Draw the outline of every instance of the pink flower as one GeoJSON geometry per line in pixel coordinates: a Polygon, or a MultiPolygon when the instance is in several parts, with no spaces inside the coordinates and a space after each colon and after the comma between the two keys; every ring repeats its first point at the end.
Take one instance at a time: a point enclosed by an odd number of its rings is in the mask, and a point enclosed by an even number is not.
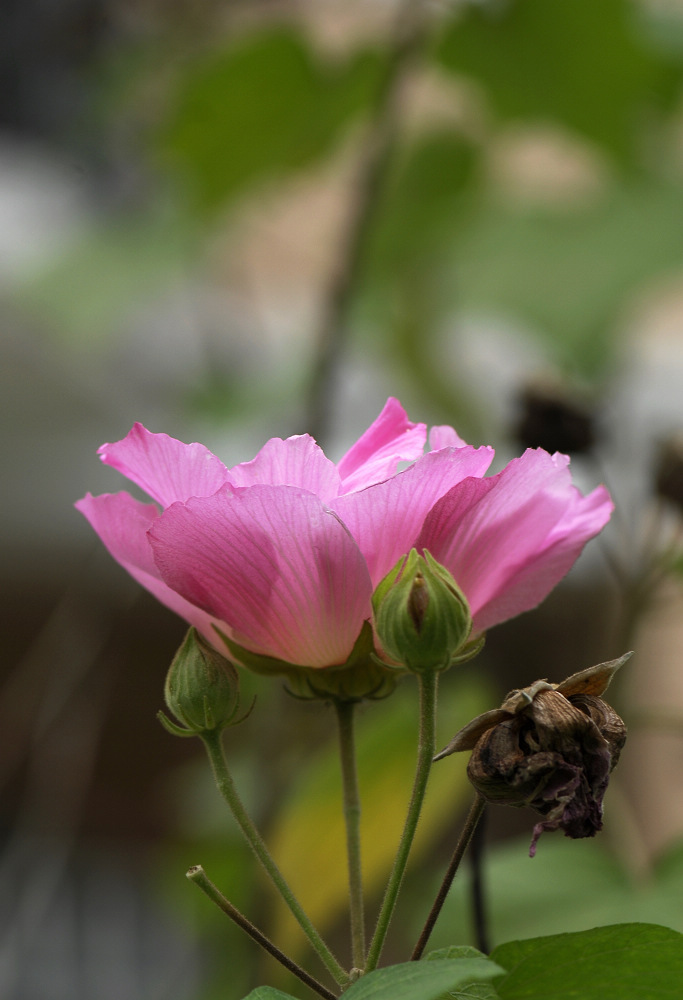
{"type": "Polygon", "coordinates": [[[269,440],[253,460],[228,469],[201,444],[186,445],[136,424],[124,440],[99,448],[102,461],[114,467],[147,492],[155,503],[145,504],[124,493],[88,496],[76,503],[114,557],[148,590],[219,646],[213,623],[246,649],[302,666],[323,667],[345,663],[371,610],[371,591],[410,548],[426,549],[450,570],[469,600],[477,633],[537,605],[571,567],[587,541],[603,528],[613,508],[609,495],[602,485],[584,498],[572,485],[566,456],[530,449],[495,476],[484,478],[493,456],[493,449],[468,447],[449,426],[432,428],[428,453],[424,454],[427,426],[410,422],[398,401],[390,398],[379,416],[336,466],[308,435],[269,440]],[[397,472],[400,462],[413,463],[397,472]]]}

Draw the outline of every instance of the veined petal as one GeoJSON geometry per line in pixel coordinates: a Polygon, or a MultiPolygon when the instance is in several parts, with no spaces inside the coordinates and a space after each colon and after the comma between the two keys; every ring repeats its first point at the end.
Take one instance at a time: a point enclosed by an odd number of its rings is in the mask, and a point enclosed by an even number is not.
{"type": "Polygon", "coordinates": [[[436,504],[426,519],[418,543],[449,569],[468,598],[476,632],[537,606],[568,571],[587,541],[601,530],[611,514],[612,502],[602,486],[585,498],[571,484],[567,456],[551,455],[539,449],[527,451],[498,474],[486,480],[465,482],[453,489],[436,504]]]}
{"type": "Polygon", "coordinates": [[[334,501],[333,506],[356,540],[366,560],[375,587],[402,555],[407,553],[415,544],[427,514],[439,499],[456,485],[469,477],[482,477],[493,459],[493,450],[486,447],[479,448],[467,447],[429,453],[418,460],[414,465],[390,479],[359,492],[343,496],[334,501]]]}
{"type": "Polygon", "coordinates": [[[467,444],[450,425],[434,425],[429,432],[429,445],[430,451],[434,451],[449,447],[458,448],[467,447],[467,444]]]}
{"type": "Polygon", "coordinates": [[[125,492],[95,496],[88,494],[74,505],[85,516],[110,553],[132,577],[155,596],[158,600],[200,631],[217,648],[221,647],[215,630],[211,627],[213,619],[201,609],[189,603],[164,583],[156,566],[147,533],[160,515],[156,504],[145,504],[135,499],[125,492]]]}
{"type": "Polygon", "coordinates": [[[296,487],[258,485],[238,490],[228,485],[211,497],[176,504],[162,514],[149,531],[157,565],[166,583],[190,602],[231,625],[236,641],[254,651],[303,666],[322,667],[345,663],[364,622],[370,615],[371,582],[363,557],[344,524],[313,495],[296,487]]]}
{"type": "Polygon", "coordinates": [[[325,503],[338,495],[340,486],[340,476],[335,466],[324,454],[313,438],[308,435],[298,435],[284,440],[277,438],[270,439],[253,460],[234,467],[230,470],[230,480],[236,487],[246,487],[259,484],[296,486],[309,491],[320,497],[325,503]]]}
{"type": "Polygon", "coordinates": [[[396,473],[399,461],[413,461],[422,456],[426,439],[426,424],[409,422],[405,411],[397,399],[390,397],[378,417],[341,459],[337,466],[342,482],[341,493],[346,494],[383,481],[396,473]]]}
{"type": "Polygon", "coordinates": [[[209,496],[228,481],[228,471],[221,461],[203,445],[196,443],[187,445],[163,433],[153,433],[137,422],[126,437],[119,442],[103,444],[97,451],[103,462],[117,469],[143,489],[152,498],[165,507],[179,500],[184,501],[193,496],[209,496]]]}
{"type": "Polygon", "coordinates": [[[567,514],[550,533],[543,551],[530,558],[508,577],[506,584],[483,605],[475,617],[474,626],[477,631],[481,631],[538,605],[569,571],[581,553],[586,543],[606,525],[615,506],[605,486],[600,486],[583,498],[577,489],[576,495],[568,509],[567,514]]]}

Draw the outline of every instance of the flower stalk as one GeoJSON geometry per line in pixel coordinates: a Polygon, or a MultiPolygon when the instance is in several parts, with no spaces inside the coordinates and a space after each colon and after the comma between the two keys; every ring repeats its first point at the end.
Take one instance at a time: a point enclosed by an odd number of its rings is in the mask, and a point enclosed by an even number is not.
{"type": "Polygon", "coordinates": [[[361,853],[360,824],[361,810],[355,751],[354,716],[355,702],[336,699],[334,703],[338,722],[340,760],[342,776],[344,817],[345,821],[348,868],[352,962],[355,969],[363,969],[365,962],[365,929],[361,853]]]}
{"type": "Polygon", "coordinates": [[[240,799],[228,768],[219,732],[214,731],[200,734],[207,752],[217,786],[251,848],[307,937],[311,945],[337,983],[344,985],[349,982],[349,976],[327,946],[301,906],[276,864],[256,827],[246,811],[240,799]]]}
{"type": "Polygon", "coordinates": [[[424,799],[435,749],[436,707],[439,671],[426,671],[417,675],[420,687],[420,729],[417,766],[410,803],[402,835],[366,961],[365,972],[375,970],[379,961],[408,861],[424,799]]]}
{"type": "Polygon", "coordinates": [[[284,953],[228,900],[209,879],[201,865],[197,865],[190,868],[186,874],[187,878],[192,882],[231,919],[268,953],[312,990],[325,1000],[336,1000],[336,995],[328,989],[284,953]]]}
{"type": "Polygon", "coordinates": [[[434,927],[464,855],[484,811],[486,802],[478,792],[473,802],[436,898],[411,956],[411,961],[415,961],[421,958],[432,931],[434,927]]]}

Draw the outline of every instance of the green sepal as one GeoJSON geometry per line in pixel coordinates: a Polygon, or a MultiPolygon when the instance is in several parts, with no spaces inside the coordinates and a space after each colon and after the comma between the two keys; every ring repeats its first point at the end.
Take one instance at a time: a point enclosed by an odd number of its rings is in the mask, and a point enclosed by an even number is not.
{"type": "Polygon", "coordinates": [[[179,726],[167,717],[163,711],[159,710],[156,716],[159,721],[166,730],[173,735],[184,737],[189,737],[198,736],[197,732],[179,726]]]}
{"type": "Polygon", "coordinates": [[[386,665],[375,656],[373,630],[369,621],[365,621],[348,659],[343,664],[322,668],[304,667],[276,658],[258,654],[244,648],[213,626],[234,657],[246,668],[263,675],[283,675],[287,681],[287,690],[295,697],[303,700],[324,699],[336,699],[342,701],[356,701],[386,697],[394,690],[397,678],[396,671],[386,665]]]}

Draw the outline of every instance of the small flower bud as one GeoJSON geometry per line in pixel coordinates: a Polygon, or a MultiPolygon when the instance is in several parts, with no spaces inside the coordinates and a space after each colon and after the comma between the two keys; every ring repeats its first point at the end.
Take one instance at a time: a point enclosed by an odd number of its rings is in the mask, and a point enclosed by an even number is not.
{"type": "Polygon", "coordinates": [[[611,770],[615,767],[626,738],[626,728],[620,717],[601,697],[617,669],[630,657],[630,653],[623,657],[574,674],[558,685],[541,680],[524,689],[511,692],[500,709],[485,713],[467,725],[435,759],[460,750],[472,749],[467,771],[471,783],[487,801],[516,806],[529,806],[545,818],[535,826],[529,853],[534,856],[538,839],[543,832],[562,829],[569,838],[593,837],[602,827],[602,803],[611,770]]]}
{"type": "Polygon", "coordinates": [[[472,623],[468,602],[450,573],[426,551],[421,556],[414,548],[407,557],[402,558],[378,586],[373,596],[376,630],[383,648],[389,657],[413,672],[444,669],[450,666],[466,646],[471,631],[472,623]]]}
{"type": "Polygon", "coordinates": [[[233,721],[239,706],[239,680],[237,670],[231,663],[204,640],[193,626],[188,631],[171,664],[165,681],[165,699],[167,707],[186,729],[181,729],[161,715],[161,722],[173,732],[184,735],[198,735],[206,732],[223,729],[233,721]]]}

